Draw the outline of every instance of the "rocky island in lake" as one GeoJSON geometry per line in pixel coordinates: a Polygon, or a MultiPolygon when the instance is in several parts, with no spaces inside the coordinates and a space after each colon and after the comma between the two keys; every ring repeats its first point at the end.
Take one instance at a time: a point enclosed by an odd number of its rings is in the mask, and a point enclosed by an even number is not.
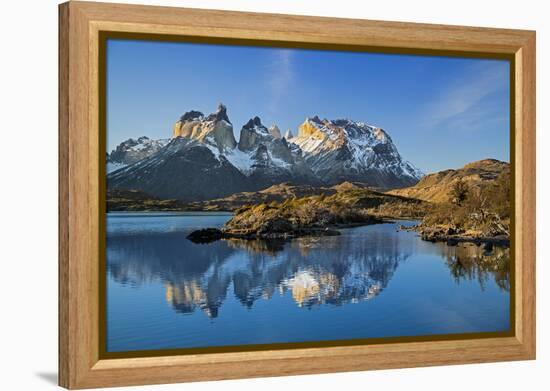
{"type": "Polygon", "coordinates": [[[187,238],[196,242],[205,242],[225,238],[258,239],[288,239],[305,236],[330,236],[339,234],[338,228],[345,228],[382,223],[386,221],[388,217],[411,218],[418,217],[421,209],[425,207],[425,202],[400,196],[390,195],[375,191],[350,183],[344,184],[326,189],[329,196],[325,193],[297,198],[293,197],[282,201],[276,201],[242,206],[234,211],[234,216],[219,230],[212,228],[199,230],[191,233],[187,238]],[[391,211],[391,216],[387,215],[391,211]]]}

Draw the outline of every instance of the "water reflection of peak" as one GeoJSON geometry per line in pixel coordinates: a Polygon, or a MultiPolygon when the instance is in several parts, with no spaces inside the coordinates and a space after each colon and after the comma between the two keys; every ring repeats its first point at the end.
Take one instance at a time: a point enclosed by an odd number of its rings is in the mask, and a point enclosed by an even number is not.
{"type": "Polygon", "coordinates": [[[204,274],[214,263],[221,262],[232,254],[234,250],[225,246],[221,241],[207,245],[197,245],[185,240],[185,236],[180,233],[164,233],[162,234],[147,234],[119,235],[107,238],[107,250],[108,270],[114,280],[127,285],[139,285],[155,279],[168,280],[177,276],[186,276],[191,279],[204,274]],[[213,253],[218,255],[213,257],[213,253]]]}
{"type": "Polygon", "coordinates": [[[228,245],[228,246],[234,249],[245,249],[251,252],[256,253],[263,253],[267,254],[274,255],[284,249],[285,245],[289,241],[280,239],[260,240],[247,240],[235,238],[225,239],[224,240],[228,245]]]}
{"type": "Polygon", "coordinates": [[[294,301],[301,307],[311,307],[315,305],[326,304],[330,304],[339,305],[350,302],[355,303],[361,300],[368,300],[378,295],[385,286],[386,282],[373,279],[368,273],[346,275],[342,278],[339,278],[335,275],[329,272],[319,272],[312,270],[303,270],[296,273],[290,278],[283,281],[281,285],[283,293],[287,288],[291,290],[294,301]]]}
{"type": "Polygon", "coordinates": [[[303,238],[285,243],[263,243],[259,241],[221,241],[207,245],[197,245],[183,239],[181,234],[164,234],[156,236],[148,235],[147,240],[134,236],[109,238],[108,246],[109,272],[116,282],[138,284],[152,280],[163,280],[166,291],[166,300],[177,312],[188,313],[201,308],[209,317],[216,317],[231,287],[235,297],[244,305],[250,309],[257,300],[273,298],[273,294],[289,292],[297,305],[307,307],[324,304],[338,305],[370,299],[380,293],[387,285],[400,261],[406,259],[412,251],[409,246],[397,243],[384,243],[383,236],[371,235],[367,239],[364,235],[331,237],[318,241],[314,238],[303,238]]]}
{"type": "Polygon", "coordinates": [[[185,284],[176,285],[171,282],[165,282],[166,296],[166,300],[176,311],[184,314],[191,313],[198,308],[205,312],[209,317],[214,318],[218,316],[218,310],[226,296],[229,281],[224,285],[207,286],[205,290],[198,281],[190,281],[185,284]],[[218,292],[212,292],[209,288],[214,288],[218,292]]]}

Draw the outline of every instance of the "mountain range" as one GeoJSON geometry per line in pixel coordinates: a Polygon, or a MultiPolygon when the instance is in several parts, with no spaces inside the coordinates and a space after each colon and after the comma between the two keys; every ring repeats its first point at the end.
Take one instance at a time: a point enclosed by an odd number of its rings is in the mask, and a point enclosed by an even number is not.
{"type": "Polygon", "coordinates": [[[183,201],[200,201],[223,197],[240,192],[255,191],[285,182],[297,185],[330,186],[346,181],[361,182],[373,187],[386,189],[407,187],[416,184],[424,174],[402,158],[388,133],[381,128],[346,119],[328,120],[315,116],[308,118],[299,126],[297,137],[289,129],[283,137],[277,125],[266,127],[256,115],[241,127],[239,141],[234,138],[234,129],[224,105],[220,104],[215,112],[208,115],[192,110],[182,115],[174,125],[171,139],[153,140],[146,137],[126,140],[107,155],[108,183],[109,190],[138,190],[162,199],[177,199],[183,201]]]}

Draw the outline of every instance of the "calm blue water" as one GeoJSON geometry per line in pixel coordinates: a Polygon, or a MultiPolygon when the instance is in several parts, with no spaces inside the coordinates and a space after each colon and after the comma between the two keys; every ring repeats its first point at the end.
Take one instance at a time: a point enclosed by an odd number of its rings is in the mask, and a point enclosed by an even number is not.
{"type": "Polygon", "coordinates": [[[509,330],[509,250],[495,249],[490,255],[473,245],[454,247],[421,241],[413,232],[396,231],[396,224],[382,224],[343,230],[341,236],[297,239],[287,243],[250,241],[220,241],[209,244],[195,244],[185,239],[188,233],[198,228],[220,226],[231,217],[228,213],[110,213],[107,220],[107,352],[160,349],[381,337],[500,331],[509,330]]]}

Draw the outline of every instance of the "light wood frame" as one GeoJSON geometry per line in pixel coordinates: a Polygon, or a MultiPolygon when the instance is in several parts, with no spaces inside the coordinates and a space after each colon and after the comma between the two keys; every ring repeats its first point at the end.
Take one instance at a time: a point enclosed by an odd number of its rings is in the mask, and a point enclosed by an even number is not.
{"type": "Polygon", "coordinates": [[[59,384],[70,389],[302,374],[531,359],[535,357],[535,32],[529,31],[282,15],[83,2],[71,2],[59,5],[59,328],[59,384]],[[318,47],[336,45],[366,49],[421,53],[463,53],[467,56],[506,55],[512,60],[513,128],[515,213],[512,251],[515,259],[512,272],[514,305],[512,337],[463,339],[290,349],[106,359],[100,357],[99,346],[99,265],[101,242],[99,213],[102,209],[99,194],[101,161],[106,154],[98,136],[100,129],[99,73],[98,64],[99,36],[102,31],[129,32],[276,42],[289,44],[300,43],[318,47]]]}

